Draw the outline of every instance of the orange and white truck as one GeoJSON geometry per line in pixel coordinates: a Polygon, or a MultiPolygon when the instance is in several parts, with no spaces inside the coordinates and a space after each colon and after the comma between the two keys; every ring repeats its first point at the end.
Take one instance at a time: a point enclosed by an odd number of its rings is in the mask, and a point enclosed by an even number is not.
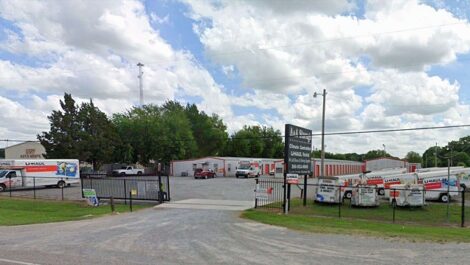
{"type": "Polygon", "coordinates": [[[365,183],[363,184],[372,185],[376,185],[377,187],[377,191],[379,195],[385,195],[384,179],[385,177],[399,174],[403,174],[406,173],[407,169],[405,168],[398,168],[396,169],[392,169],[376,171],[369,172],[362,174],[362,178],[365,183]]]}
{"type": "Polygon", "coordinates": [[[0,192],[9,189],[21,188],[39,186],[55,186],[62,188],[71,184],[80,183],[79,161],[74,159],[53,159],[31,160],[14,160],[0,159],[0,192]]]}

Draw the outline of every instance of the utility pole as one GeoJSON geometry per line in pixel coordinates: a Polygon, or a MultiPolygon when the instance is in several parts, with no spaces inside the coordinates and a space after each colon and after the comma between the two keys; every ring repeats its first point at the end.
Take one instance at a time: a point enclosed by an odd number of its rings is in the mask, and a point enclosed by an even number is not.
{"type": "Polygon", "coordinates": [[[320,95],[323,96],[323,100],[322,117],[322,124],[321,143],[321,161],[320,176],[324,177],[324,169],[325,149],[324,141],[325,135],[325,120],[326,96],[327,94],[326,89],[323,89],[323,93],[321,94],[319,94],[316,91],[313,95],[314,99],[315,97],[316,99],[317,95],[320,95]]]}
{"type": "Polygon", "coordinates": [[[140,102],[140,106],[143,106],[144,102],[143,87],[143,74],[142,67],[145,65],[139,62],[137,65],[139,68],[139,72],[138,79],[139,77],[139,82],[140,98],[139,96],[140,102]]]}
{"type": "Polygon", "coordinates": [[[436,142],[434,154],[435,156],[435,160],[434,158],[435,162],[435,167],[437,167],[437,142],[436,142]]]}

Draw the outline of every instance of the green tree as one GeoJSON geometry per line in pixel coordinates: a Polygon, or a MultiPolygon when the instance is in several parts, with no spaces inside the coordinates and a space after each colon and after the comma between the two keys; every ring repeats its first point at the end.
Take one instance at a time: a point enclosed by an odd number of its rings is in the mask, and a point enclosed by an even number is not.
{"type": "Polygon", "coordinates": [[[185,112],[190,124],[193,136],[197,144],[197,148],[195,156],[199,157],[206,156],[221,155],[228,140],[227,128],[221,119],[215,114],[209,116],[201,110],[200,112],[195,104],[188,104],[185,108],[185,112]]]}
{"type": "Polygon", "coordinates": [[[412,151],[409,151],[405,157],[405,161],[406,160],[411,163],[422,163],[422,158],[419,153],[412,151]]]}
{"type": "Polygon", "coordinates": [[[225,155],[240,157],[255,157],[278,158],[283,158],[283,152],[284,144],[282,140],[281,131],[271,128],[256,126],[244,126],[242,129],[234,133],[229,140],[226,148],[225,155]]]}
{"type": "Polygon", "coordinates": [[[70,94],[64,93],[64,100],[60,100],[60,105],[62,110],[54,110],[48,118],[50,122],[50,130],[47,132],[43,132],[36,137],[45,148],[46,152],[46,158],[63,158],[78,159],[80,156],[80,142],[82,133],[78,119],[78,110],[74,100],[70,94]]]}
{"type": "Polygon", "coordinates": [[[82,103],[78,113],[78,120],[81,128],[80,151],[80,160],[92,163],[94,169],[98,169],[104,162],[113,162],[113,155],[116,147],[120,145],[120,139],[113,124],[111,122],[106,115],[95,106],[92,100],[87,103],[82,103]]]}
{"type": "Polygon", "coordinates": [[[369,160],[378,158],[387,157],[393,157],[390,154],[383,150],[371,150],[364,154],[363,160],[369,160]]]}
{"type": "Polygon", "coordinates": [[[463,152],[454,152],[452,158],[452,164],[455,165],[462,166],[467,167],[465,166],[470,166],[470,157],[467,153],[463,152]]]}

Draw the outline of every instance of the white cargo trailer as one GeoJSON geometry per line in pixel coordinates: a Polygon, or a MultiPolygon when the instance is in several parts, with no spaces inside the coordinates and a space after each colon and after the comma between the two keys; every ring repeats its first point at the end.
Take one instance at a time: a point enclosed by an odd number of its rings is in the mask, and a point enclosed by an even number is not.
{"type": "Polygon", "coordinates": [[[14,189],[15,188],[39,186],[53,186],[62,187],[80,182],[79,161],[74,159],[44,159],[42,160],[0,160],[0,191],[4,191],[8,188],[14,189]]]}
{"type": "Polygon", "coordinates": [[[379,197],[376,190],[378,186],[374,185],[357,184],[352,188],[352,192],[351,205],[355,206],[364,207],[372,207],[379,206],[380,202],[379,201],[379,197]]]}
{"type": "Polygon", "coordinates": [[[336,177],[318,177],[318,185],[316,190],[315,201],[322,203],[341,203],[343,198],[341,190],[341,186],[343,186],[343,182],[336,177]]]}
{"type": "Polygon", "coordinates": [[[402,206],[420,207],[425,205],[425,192],[423,184],[396,184],[390,186],[390,196],[389,200],[392,205],[397,206],[404,207],[402,206]]]}

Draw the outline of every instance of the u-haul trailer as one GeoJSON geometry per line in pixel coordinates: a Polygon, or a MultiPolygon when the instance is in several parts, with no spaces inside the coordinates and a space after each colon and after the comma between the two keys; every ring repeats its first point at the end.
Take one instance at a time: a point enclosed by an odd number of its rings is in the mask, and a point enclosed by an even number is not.
{"type": "Polygon", "coordinates": [[[425,200],[438,200],[442,202],[446,202],[455,196],[459,196],[460,186],[460,180],[461,176],[457,173],[451,171],[449,177],[448,172],[444,171],[440,171],[438,172],[416,173],[417,179],[417,184],[423,184],[425,189],[425,200]]]}
{"type": "Polygon", "coordinates": [[[380,202],[379,201],[379,197],[376,190],[378,186],[374,185],[358,184],[352,188],[352,192],[351,205],[361,207],[372,207],[379,206],[380,202]]]}
{"type": "Polygon", "coordinates": [[[343,195],[341,191],[341,187],[343,183],[336,177],[318,177],[318,185],[316,189],[315,202],[326,203],[341,203],[342,201],[343,195]]]}
{"type": "Polygon", "coordinates": [[[0,160],[0,191],[6,190],[7,188],[12,189],[24,187],[45,186],[52,186],[63,187],[67,185],[79,183],[80,179],[79,166],[79,161],[72,159],[45,159],[41,160],[0,160]]]}
{"type": "Polygon", "coordinates": [[[390,196],[389,200],[391,205],[403,207],[405,206],[416,207],[420,207],[425,205],[425,190],[423,184],[396,184],[390,186],[390,196]]]}
{"type": "Polygon", "coordinates": [[[345,175],[332,177],[319,177],[317,183],[318,185],[316,189],[316,197],[315,201],[320,202],[337,203],[343,200],[343,198],[351,199],[352,195],[352,189],[353,185],[360,182],[361,180],[360,174],[353,174],[349,175],[345,175]],[[341,193],[341,199],[340,201],[339,193],[341,193]],[[333,195],[335,197],[333,200],[333,195]]]}
{"type": "Polygon", "coordinates": [[[368,172],[363,174],[362,177],[363,181],[368,185],[376,185],[377,187],[377,191],[379,195],[385,195],[384,181],[384,177],[393,175],[402,174],[406,173],[407,169],[405,168],[398,168],[396,169],[392,169],[368,172]]]}

